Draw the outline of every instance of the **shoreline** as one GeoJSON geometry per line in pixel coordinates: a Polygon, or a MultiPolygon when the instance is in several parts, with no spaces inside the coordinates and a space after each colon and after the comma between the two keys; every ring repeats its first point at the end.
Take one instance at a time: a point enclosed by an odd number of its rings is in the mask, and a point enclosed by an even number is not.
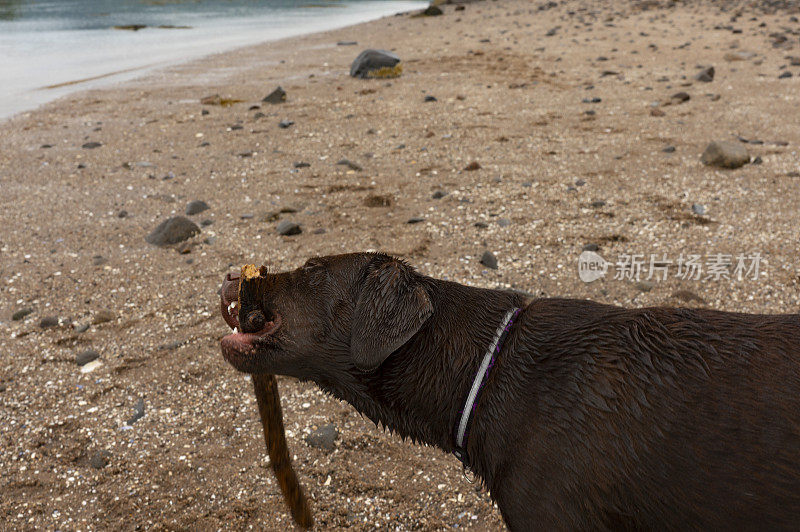
{"type": "MultiPolygon", "coordinates": [[[[629,307],[684,306],[753,313],[796,313],[800,305],[800,159],[800,132],[794,120],[800,99],[800,67],[787,57],[800,56],[793,13],[748,11],[736,19],[716,6],[675,3],[644,10],[639,2],[612,6],[575,0],[557,4],[503,0],[446,6],[439,17],[395,16],[345,28],[246,47],[163,69],[119,86],[75,93],[0,123],[0,353],[0,424],[0,510],[11,528],[92,529],[285,529],[291,522],[265,458],[251,384],[222,360],[218,341],[226,332],[216,292],[224,275],[246,263],[265,263],[275,271],[297,268],[312,256],[371,250],[389,251],[405,259],[421,273],[479,287],[519,289],[540,297],[570,297],[629,307]],[[681,278],[673,261],[668,278],[616,277],[616,262],[631,254],[675,261],[689,253],[700,255],[705,269],[714,257],[757,254],[764,258],[755,279],[681,278]],[[351,79],[350,63],[365,48],[390,49],[402,59],[403,76],[388,80],[351,79]],[[155,247],[144,240],[161,222],[186,215],[202,232],[173,247],[155,247]],[[745,147],[751,162],[735,170],[706,166],[700,156],[714,139],[745,147]],[[587,284],[579,278],[578,259],[589,249],[613,264],[606,277],[587,284]],[[261,101],[279,85],[288,93],[284,104],[261,101]],[[201,99],[216,94],[242,103],[203,106],[201,99]],[[280,235],[279,222],[298,223],[301,234],[280,235]],[[76,361],[91,349],[99,361],[87,369],[76,361]],[[198,199],[209,209],[187,216],[185,208],[198,199]],[[712,81],[697,79],[713,65],[712,81]]],[[[378,524],[405,530],[502,530],[502,521],[487,492],[465,483],[459,461],[434,449],[402,442],[308,383],[279,379],[288,444],[320,529],[374,530],[378,524]],[[331,424],[336,430],[329,447],[317,447],[308,436],[331,424]]]]}
{"type": "MultiPolygon", "coordinates": [[[[160,70],[178,66],[184,63],[202,60],[207,57],[282,40],[359,25],[399,13],[406,13],[424,8],[424,3],[409,0],[394,2],[379,9],[375,6],[374,11],[361,12],[357,4],[347,6],[356,12],[337,13],[334,18],[325,22],[320,19],[303,20],[303,24],[310,24],[309,29],[298,25],[287,29],[267,26],[258,30],[251,28],[231,42],[218,42],[221,38],[208,28],[202,28],[207,34],[202,42],[195,36],[187,40],[173,42],[176,52],[161,52],[155,57],[150,57],[144,64],[141,60],[131,59],[123,62],[124,69],[115,64],[111,71],[99,71],[93,66],[90,75],[77,76],[53,82],[42,79],[42,83],[6,94],[6,104],[0,104],[0,122],[19,114],[32,111],[40,106],[78,91],[111,88],[160,70]],[[267,38],[259,34],[264,32],[278,34],[267,38]],[[205,49],[218,46],[218,50],[209,52],[205,49]],[[16,101],[13,107],[8,101],[16,101]]],[[[127,32],[110,28],[121,39],[132,39],[145,38],[146,34],[139,32],[127,32]]],[[[132,48],[142,47],[142,41],[135,41],[126,45],[132,48]]],[[[101,57],[107,64],[107,68],[112,68],[112,64],[101,57]]],[[[318,8],[324,12],[326,8],[318,8]]]]}

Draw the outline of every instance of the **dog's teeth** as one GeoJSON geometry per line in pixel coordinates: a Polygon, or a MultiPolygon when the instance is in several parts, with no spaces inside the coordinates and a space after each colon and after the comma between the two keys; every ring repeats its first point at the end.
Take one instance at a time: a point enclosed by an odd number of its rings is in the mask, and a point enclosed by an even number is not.
{"type": "Polygon", "coordinates": [[[234,327],[233,332],[233,334],[238,334],[238,327],[234,327]]]}

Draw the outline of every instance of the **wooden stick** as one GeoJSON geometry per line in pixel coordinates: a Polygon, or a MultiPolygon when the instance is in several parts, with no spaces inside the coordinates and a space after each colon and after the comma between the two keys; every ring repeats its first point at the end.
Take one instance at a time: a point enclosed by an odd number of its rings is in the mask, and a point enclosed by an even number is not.
{"type": "Polygon", "coordinates": [[[275,376],[271,374],[251,374],[263,429],[265,441],[272,468],[277,479],[285,500],[297,525],[305,529],[313,527],[313,520],[309,503],[302,490],[292,465],[288,450],[277,383],[275,376]]]}

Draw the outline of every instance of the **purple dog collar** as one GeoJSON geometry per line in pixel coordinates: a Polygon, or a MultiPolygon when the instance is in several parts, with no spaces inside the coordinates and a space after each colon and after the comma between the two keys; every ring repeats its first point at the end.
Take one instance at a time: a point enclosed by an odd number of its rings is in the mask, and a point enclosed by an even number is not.
{"type": "Polygon", "coordinates": [[[466,468],[468,464],[468,456],[466,450],[466,442],[469,423],[477,405],[477,400],[488,378],[489,373],[516,318],[520,312],[521,308],[516,308],[509,311],[496,332],[492,343],[486,353],[476,375],[462,411],[460,421],[456,428],[456,444],[454,454],[466,468]]]}

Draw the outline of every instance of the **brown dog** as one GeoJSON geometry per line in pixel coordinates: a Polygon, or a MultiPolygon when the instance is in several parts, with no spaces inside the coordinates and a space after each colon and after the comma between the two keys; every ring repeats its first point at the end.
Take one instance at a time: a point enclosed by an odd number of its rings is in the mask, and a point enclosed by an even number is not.
{"type": "MultiPolygon", "coordinates": [[[[244,329],[222,340],[223,355],[238,370],[250,373],[275,373],[310,380],[398,434],[456,453],[488,486],[511,530],[600,529],[797,529],[800,525],[800,315],[753,315],[671,308],[625,309],[582,300],[531,299],[517,293],[469,287],[420,275],[404,262],[382,254],[360,253],[312,259],[295,271],[268,275],[267,285],[254,304],[264,315],[254,330],[244,329]]],[[[223,287],[223,309],[228,307],[225,294],[235,293],[239,278],[229,275],[223,287]]],[[[227,314],[227,323],[239,325],[235,317],[227,314]]]]}

